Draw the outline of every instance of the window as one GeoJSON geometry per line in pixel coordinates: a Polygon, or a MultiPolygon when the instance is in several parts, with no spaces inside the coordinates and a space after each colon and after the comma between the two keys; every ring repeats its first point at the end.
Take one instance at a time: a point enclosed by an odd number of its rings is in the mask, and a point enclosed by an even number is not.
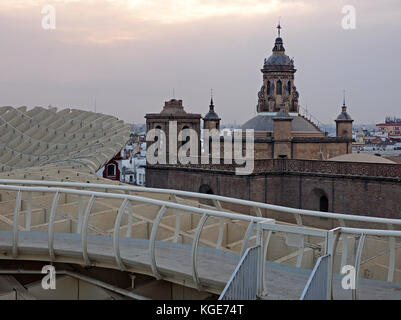
{"type": "Polygon", "coordinates": [[[110,176],[116,176],[116,168],[115,164],[109,164],[107,168],[107,175],[110,176]]]}
{"type": "MultiPolygon", "coordinates": [[[[155,127],[156,131],[161,130],[161,125],[160,127],[159,125],[155,127]]],[[[159,138],[157,135],[154,140],[156,143],[159,139],[159,138]]]]}
{"type": "MultiPolygon", "coordinates": [[[[202,184],[199,189],[199,193],[208,194],[213,195],[214,193],[210,186],[205,184],[202,184]]],[[[210,199],[200,199],[200,201],[199,202],[210,206],[214,206],[214,204],[212,200],[210,199]]]]}
{"type": "Polygon", "coordinates": [[[289,94],[291,94],[291,86],[292,88],[291,84],[291,80],[290,82],[289,80],[287,85],[289,94]]]}
{"type": "Polygon", "coordinates": [[[328,198],[325,196],[321,196],[320,199],[320,211],[323,212],[328,212],[329,206],[328,198]]]}
{"type": "Polygon", "coordinates": [[[277,83],[277,92],[276,90],[277,95],[282,95],[282,83],[280,79],[277,83]]]}
{"type": "Polygon", "coordinates": [[[270,81],[268,81],[267,84],[267,95],[270,95],[271,85],[270,81]]]}

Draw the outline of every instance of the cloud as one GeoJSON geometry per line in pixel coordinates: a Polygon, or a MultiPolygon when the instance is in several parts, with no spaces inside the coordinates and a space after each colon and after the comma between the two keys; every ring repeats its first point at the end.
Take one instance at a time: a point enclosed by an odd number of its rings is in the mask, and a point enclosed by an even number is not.
{"type": "Polygon", "coordinates": [[[1,105],[42,104],[91,106],[96,95],[99,110],[127,119],[142,121],[145,112],[160,111],[163,101],[171,96],[172,88],[176,89],[176,95],[183,99],[187,111],[207,112],[210,87],[216,91],[216,107],[224,122],[245,120],[253,115],[261,82],[260,68],[264,58],[269,57],[276,33],[277,18],[282,15],[283,36],[287,53],[295,59],[297,69],[296,82],[302,105],[308,104],[308,108],[317,118],[331,123],[338,113],[344,87],[349,93],[349,112],[357,121],[381,119],[384,113],[393,114],[401,102],[397,94],[401,71],[396,59],[401,53],[401,46],[397,39],[401,22],[400,0],[385,0],[377,1],[353,0],[351,4],[357,9],[357,30],[346,31],[341,28],[342,6],[350,2],[343,0],[295,0],[108,0],[0,0],[0,40],[3,50],[0,80],[1,105]],[[41,6],[54,3],[57,14],[57,30],[45,32],[41,27],[41,6]],[[383,57],[388,57],[388,63],[381,63],[383,57]]]}

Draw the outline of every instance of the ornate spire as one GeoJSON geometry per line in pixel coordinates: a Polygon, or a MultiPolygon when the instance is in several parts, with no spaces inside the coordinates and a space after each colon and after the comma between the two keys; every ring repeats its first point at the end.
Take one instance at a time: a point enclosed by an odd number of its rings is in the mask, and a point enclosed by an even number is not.
{"type": "Polygon", "coordinates": [[[346,106],[346,92],[347,91],[343,90],[343,106],[346,106]]]}
{"type": "Polygon", "coordinates": [[[343,90],[343,101],[342,112],[346,112],[347,111],[346,100],[346,92],[347,91],[343,90]]]}
{"type": "Polygon", "coordinates": [[[213,89],[211,89],[211,98],[210,107],[210,111],[214,111],[214,107],[213,96],[213,89]]]}
{"type": "Polygon", "coordinates": [[[277,27],[278,31],[278,36],[275,41],[275,45],[273,49],[273,53],[280,53],[280,54],[285,52],[285,49],[283,45],[283,41],[281,37],[281,30],[282,28],[280,22],[279,23],[277,27]]]}

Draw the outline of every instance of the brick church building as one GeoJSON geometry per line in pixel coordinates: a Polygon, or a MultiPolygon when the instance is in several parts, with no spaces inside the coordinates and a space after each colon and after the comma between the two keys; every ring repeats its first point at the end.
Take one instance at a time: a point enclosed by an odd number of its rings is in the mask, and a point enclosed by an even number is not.
{"type": "MultiPolygon", "coordinates": [[[[294,61],[286,55],[279,25],[279,34],[275,41],[271,56],[265,60],[261,71],[263,75],[263,84],[258,94],[257,115],[242,125],[242,130],[253,129],[255,133],[254,146],[255,169],[251,175],[239,176],[235,174],[235,165],[219,164],[164,164],[146,165],[146,183],[148,187],[162,188],[211,193],[231,197],[297,208],[372,216],[400,218],[401,206],[401,165],[377,163],[327,161],[332,158],[352,153],[352,130],[353,120],[347,112],[345,101],[336,122],[336,137],[329,137],[312,122],[300,114],[298,102],[299,94],[295,85],[295,72],[294,61]]],[[[212,100],[207,114],[202,118],[200,114],[190,114],[185,112],[181,100],[167,101],[162,113],[146,115],[148,130],[156,128],[166,129],[169,121],[177,121],[178,129],[191,128],[200,134],[201,118],[205,129],[220,128],[220,118],[217,114],[212,100]]]]}

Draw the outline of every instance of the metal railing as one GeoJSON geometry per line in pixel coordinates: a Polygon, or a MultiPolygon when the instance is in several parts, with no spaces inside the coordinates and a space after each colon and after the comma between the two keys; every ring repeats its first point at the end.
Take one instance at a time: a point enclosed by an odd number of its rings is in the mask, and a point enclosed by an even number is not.
{"type": "Polygon", "coordinates": [[[301,300],[327,300],[331,298],[327,296],[328,269],[328,265],[330,261],[329,256],[330,255],[326,255],[319,258],[310,276],[300,299],[301,300]]]}
{"type": "Polygon", "coordinates": [[[220,296],[218,300],[256,300],[257,296],[257,280],[256,276],[257,272],[258,258],[260,247],[251,247],[253,248],[248,248],[235,270],[229,281],[220,296]]]}
{"type": "MultiPolygon", "coordinates": [[[[157,265],[155,250],[157,235],[161,222],[167,211],[176,216],[173,241],[177,243],[181,232],[181,222],[180,217],[188,214],[200,216],[194,233],[191,248],[191,273],[195,288],[201,288],[202,284],[199,278],[197,256],[201,233],[208,219],[212,217],[219,220],[219,231],[216,243],[216,249],[222,249],[224,230],[224,220],[235,220],[246,222],[248,226],[243,239],[241,250],[242,263],[247,262],[244,252],[248,255],[251,250],[247,250],[251,236],[256,231],[256,245],[260,247],[256,272],[257,296],[260,297],[267,293],[268,286],[265,281],[265,263],[270,239],[273,233],[280,232],[286,235],[294,235],[299,244],[297,259],[297,266],[301,266],[305,249],[304,242],[305,237],[313,237],[322,238],[324,243],[324,254],[328,256],[327,261],[327,273],[328,279],[326,289],[327,293],[326,297],[333,297],[332,286],[334,260],[338,244],[341,238],[343,246],[341,252],[342,265],[346,262],[348,254],[347,238],[352,237],[358,240],[358,247],[355,254],[355,266],[358,282],[363,250],[366,237],[382,237],[389,243],[388,252],[389,256],[388,275],[388,281],[392,281],[394,277],[396,254],[396,238],[401,238],[401,231],[348,228],[341,227],[330,230],[311,228],[301,225],[295,226],[275,224],[275,220],[263,218],[259,213],[257,217],[243,214],[222,211],[221,200],[233,203],[247,204],[260,208],[266,206],[263,204],[217,196],[167,190],[157,190],[158,192],[170,195],[173,201],[158,200],[151,198],[121,193],[96,192],[91,190],[76,190],[70,188],[75,187],[127,191],[150,190],[145,188],[110,185],[96,185],[90,184],[16,180],[0,180],[0,183],[30,184],[43,186],[0,185],[0,191],[6,191],[16,193],[12,225],[12,256],[16,259],[19,255],[19,232],[24,229],[30,231],[33,210],[32,203],[32,194],[38,193],[52,196],[48,219],[48,240],[49,260],[54,262],[57,258],[54,247],[56,211],[62,196],[76,196],[78,203],[78,213],[76,233],[81,234],[82,260],[86,266],[93,265],[88,249],[89,220],[95,204],[98,199],[119,200],[121,204],[113,221],[112,242],[115,266],[124,272],[128,269],[121,256],[120,249],[120,231],[123,216],[128,212],[128,220],[126,236],[131,238],[133,227],[133,218],[139,216],[134,214],[133,202],[141,204],[157,206],[157,213],[152,223],[149,245],[150,269],[155,278],[160,279],[164,278],[157,265]],[[214,202],[216,208],[208,208],[179,204],[177,200],[177,195],[184,195],[202,199],[208,199],[214,202]],[[20,217],[22,202],[24,200],[25,228],[20,227],[20,217]],[[52,185],[61,185],[69,188],[53,188],[52,185]],[[84,199],[88,200],[85,208],[84,199]]],[[[400,220],[352,216],[353,221],[362,220],[389,225],[400,224],[400,220]]],[[[302,210],[266,205],[270,207],[275,207],[282,212],[292,212],[299,218],[307,210],[302,210]]],[[[354,300],[358,297],[357,287],[353,293],[354,300]]],[[[339,214],[325,213],[329,216],[333,215],[335,220],[339,214]]],[[[352,219],[342,215],[342,219],[352,219]]],[[[321,213],[311,212],[317,216],[321,213]]]]}
{"type": "MultiPolygon", "coordinates": [[[[265,258],[269,247],[271,237],[274,232],[281,232],[287,235],[293,235],[296,242],[299,242],[298,257],[297,265],[301,266],[304,249],[303,241],[305,237],[310,236],[321,238],[324,243],[324,254],[328,254],[333,245],[332,236],[330,236],[331,231],[304,227],[283,225],[262,223],[258,223],[257,228],[257,244],[260,248],[261,253],[258,257],[257,280],[257,296],[260,297],[267,296],[269,288],[265,278],[266,272],[265,258]]],[[[331,274],[330,269],[328,274],[331,274]]]]}
{"type": "MultiPolygon", "coordinates": [[[[347,250],[347,236],[353,236],[357,241],[356,250],[354,256],[355,282],[355,287],[352,291],[352,300],[358,300],[358,293],[360,278],[360,273],[362,262],[362,256],[365,249],[365,244],[368,238],[384,238],[388,242],[389,248],[384,252],[389,254],[389,260],[387,276],[387,281],[392,282],[394,277],[396,257],[396,239],[401,237],[401,231],[400,231],[365,229],[353,228],[340,228],[332,229],[329,233],[330,245],[328,249],[328,253],[331,261],[329,267],[329,271],[330,283],[333,281],[333,269],[334,257],[338,244],[340,238],[342,238],[343,246],[343,250],[347,250]]],[[[328,287],[331,297],[333,297],[332,284],[328,287]]],[[[342,260],[341,268],[345,265],[342,260]]],[[[378,256],[374,256],[373,259],[378,256]]],[[[342,256],[344,256],[343,252],[342,256]]]]}
{"type": "MultiPolygon", "coordinates": [[[[333,213],[291,208],[275,205],[214,195],[167,189],[160,189],[122,185],[114,185],[65,182],[40,181],[32,180],[22,180],[0,179],[0,184],[24,185],[54,187],[92,189],[101,189],[107,192],[132,192],[145,193],[159,195],[168,195],[173,202],[177,203],[179,197],[194,199],[198,201],[205,200],[212,202],[217,211],[222,211],[224,202],[231,205],[241,206],[245,208],[243,212],[231,210],[229,211],[238,214],[248,214],[253,211],[257,217],[262,218],[262,210],[268,210],[270,215],[271,213],[280,214],[290,214],[297,225],[301,227],[305,226],[310,227],[310,223],[306,218],[310,217],[328,219],[335,221],[338,226],[344,228],[351,223],[362,223],[368,228],[377,229],[377,226],[382,226],[383,229],[392,230],[395,228],[401,228],[401,219],[392,219],[353,215],[338,213],[333,213]]],[[[216,248],[221,248],[224,230],[224,225],[221,220],[216,248]]],[[[347,257],[347,250],[344,240],[341,260],[343,267],[347,257]]],[[[301,267],[302,258],[304,251],[300,249],[298,254],[297,267],[301,267]]],[[[254,231],[254,225],[250,223],[247,235],[249,238],[254,231]]],[[[393,273],[389,271],[388,280],[391,283],[394,279],[393,273]]],[[[178,228],[181,223],[178,215],[176,222],[178,228]]],[[[244,254],[246,247],[242,247],[241,255],[244,254]]],[[[389,243],[390,250],[393,250],[393,244],[389,243]]],[[[393,260],[389,260],[389,264],[393,264],[393,260]]],[[[177,238],[177,233],[174,238],[177,238]]]]}
{"type": "MultiPolygon", "coordinates": [[[[160,279],[164,278],[157,265],[156,256],[156,239],[160,224],[168,209],[174,210],[177,217],[187,214],[193,214],[201,216],[194,235],[191,250],[191,270],[194,286],[199,289],[202,285],[199,279],[197,257],[200,237],[206,223],[210,216],[221,220],[231,220],[241,221],[249,223],[241,251],[241,256],[246,250],[255,224],[262,222],[267,223],[274,223],[274,220],[264,218],[194,207],[166,201],[130,195],[114,193],[107,193],[61,188],[0,185],[0,191],[7,191],[16,192],[12,231],[13,236],[12,247],[12,258],[17,258],[19,254],[18,242],[20,229],[19,222],[23,193],[26,193],[25,230],[30,231],[32,215],[32,193],[53,194],[48,221],[48,240],[49,260],[52,262],[56,260],[56,253],[54,248],[56,211],[62,195],[73,195],[78,197],[78,222],[76,232],[81,234],[82,258],[84,265],[91,267],[92,263],[88,249],[88,243],[89,221],[93,207],[97,199],[110,199],[123,201],[114,220],[112,241],[115,263],[120,270],[127,271],[127,267],[124,263],[120,251],[120,231],[123,215],[128,211],[127,237],[131,237],[134,215],[132,202],[157,206],[158,212],[153,222],[149,242],[150,267],[155,278],[160,279]],[[83,205],[83,198],[89,198],[85,209],[83,205]]],[[[180,224],[178,219],[175,229],[175,239],[180,233],[180,224]]],[[[221,241],[219,237],[216,248],[221,249],[221,241]]]]}

